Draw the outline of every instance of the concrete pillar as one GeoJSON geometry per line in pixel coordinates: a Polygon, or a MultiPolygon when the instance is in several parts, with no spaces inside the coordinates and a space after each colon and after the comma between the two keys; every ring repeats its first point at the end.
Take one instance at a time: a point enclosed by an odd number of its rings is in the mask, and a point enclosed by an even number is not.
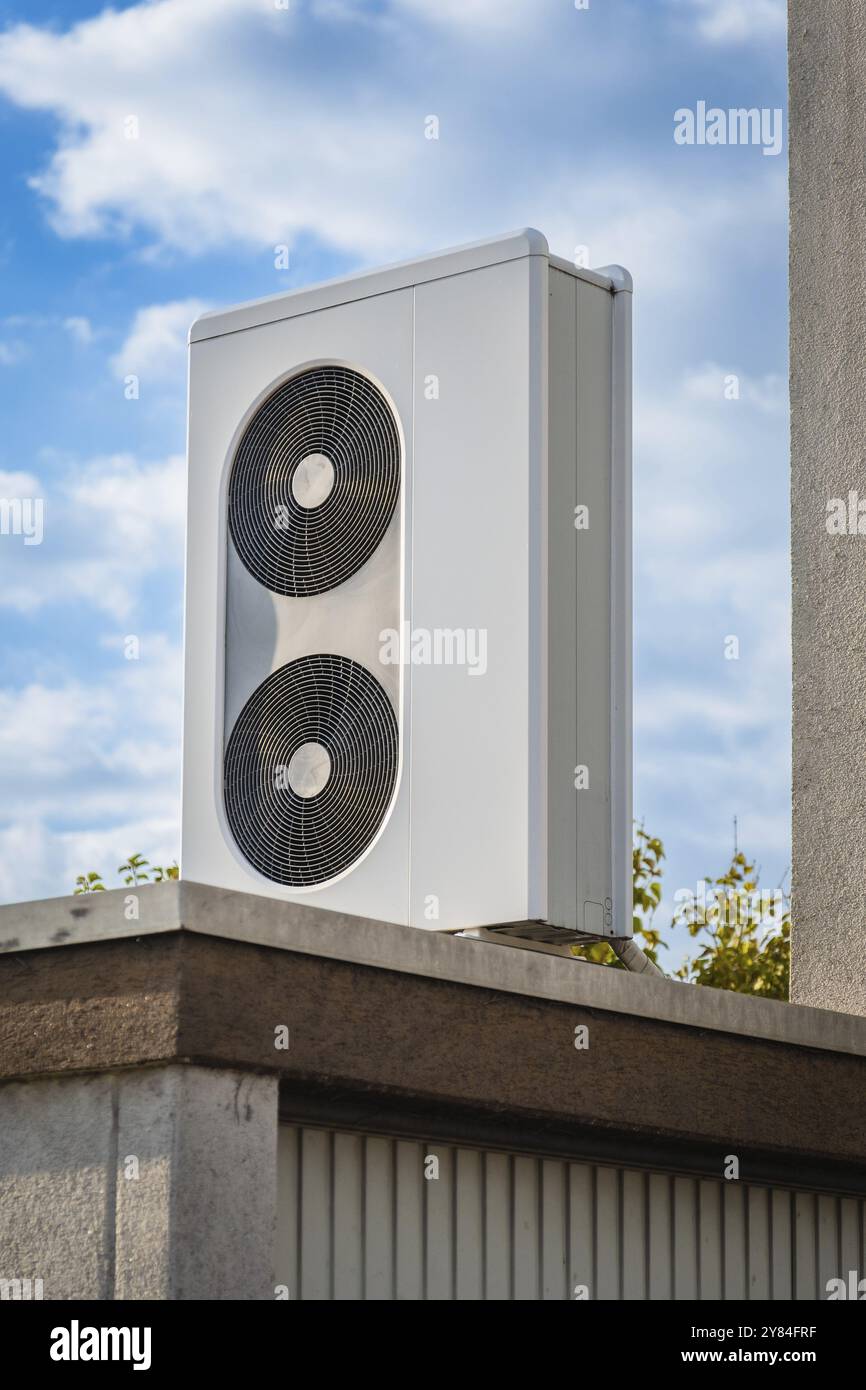
{"type": "Polygon", "coordinates": [[[0,1280],[39,1280],[45,1300],[72,1299],[273,1300],[273,1254],[276,1201],[277,1078],[240,1071],[173,1065],[127,1072],[7,1083],[0,1088],[0,1280]]]}
{"type": "Polygon", "coordinates": [[[855,534],[828,532],[828,512],[848,511],[851,492],[863,499],[862,529],[866,533],[866,20],[863,0],[789,0],[790,162],[791,240],[790,244],[793,651],[793,912],[792,999],[800,1003],[866,1015],[866,534],[856,533],[857,497],[851,498],[855,534]]]}

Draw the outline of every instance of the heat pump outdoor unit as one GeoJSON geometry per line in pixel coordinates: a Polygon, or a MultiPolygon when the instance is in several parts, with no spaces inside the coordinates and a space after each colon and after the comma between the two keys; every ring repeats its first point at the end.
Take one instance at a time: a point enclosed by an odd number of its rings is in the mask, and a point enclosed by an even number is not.
{"type": "Polygon", "coordinates": [[[409,263],[203,315],[191,329],[182,872],[185,878],[369,918],[444,931],[527,923],[601,936],[631,934],[630,277],[617,267],[593,272],[554,257],[539,232],[526,231],[409,263]]]}

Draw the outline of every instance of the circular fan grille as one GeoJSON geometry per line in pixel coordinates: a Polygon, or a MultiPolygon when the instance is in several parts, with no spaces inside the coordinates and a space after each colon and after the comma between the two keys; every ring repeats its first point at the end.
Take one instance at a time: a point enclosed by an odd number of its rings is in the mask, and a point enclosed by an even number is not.
{"type": "Polygon", "coordinates": [[[394,712],[385,690],[363,666],[345,657],[319,654],[298,659],[276,670],[257,688],[243,709],[229,739],[225,757],[224,794],[227,817],[233,835],[244,856],[264,877],[286,886],[303,887],[323,883],[347,869],[365,850],[382,823],[394,790],[398,761],[398,730],[394,712]],[[326,751],[330,766],[324,786],[315,796],[293,790],[289,769],[296,752],[313,743],[326,751]]]}
{"type": "Polygon", "coordinates": [[[364,375],[342,366],[324,366],[310,369],[289,379],[261,404],[245,429],[236,452],[229,485],[228,513],[230,533],[243,563],[255,578],[274,593],[303,597],[331,590],[357,572],[377,548],[388,526],[400,491],[400,443],[395,419],[382,393],[364,375]],[[313,459],[320,470],[330,464],[333,481],[323,500],[303,506],[304,489],[292,483],[303,481],[313,459]]]}

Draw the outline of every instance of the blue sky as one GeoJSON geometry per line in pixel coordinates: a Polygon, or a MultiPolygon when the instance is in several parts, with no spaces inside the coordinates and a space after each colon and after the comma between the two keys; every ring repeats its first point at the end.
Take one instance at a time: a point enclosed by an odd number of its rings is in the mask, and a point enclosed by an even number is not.
{"type": "Polygon", "coordinates": [[[625,263],[635,275],[636,812],[667,844],[667,896],[726,866],[737,814],[740,841],[773,887],[788,868],[790,803],[786,357],[786,162],[754,146],[676,145],[673,112],[687,106],[785,108],[785,0],[592,0],[584,11],[564,0],[292,0],[160,0],[103,8],[86,0],[0,0],[0,401],[0,496],[43,496],[46,528],[41,546],[0,535],[0,759],[0,901],[64,893],[82,868],[112,870],[131,849],[163,861],[178,855],[185,333],[197,311],[531,224],[563,255],[586,245],[591,264],[625,263]],[[274,246],[291,246],[290,270],[274,269],[274,246]],[[126,636],[140,638],[140,660],[124,659],[126,636]],[[423,138],[428,115],[440,118],[439,141],[423,138]],[[124,377],[139,376],[139,399],[125,399],[124,377]],[[725,399],[725,376],[739,377],[739,399],[725,399]],[[739,659],[725,659],[727,637],[739,639],[739,659]]]}

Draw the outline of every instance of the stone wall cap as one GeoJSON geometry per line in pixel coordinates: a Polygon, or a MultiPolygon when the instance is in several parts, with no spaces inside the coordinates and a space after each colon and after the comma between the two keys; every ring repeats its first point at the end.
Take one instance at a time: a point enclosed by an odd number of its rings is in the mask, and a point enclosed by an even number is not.
{"type": "Polygon", "coordinates": [[[502,945],[376,921],[181,880],[96,893],[25,902],[0,907],[0,955],[173,933],[188,932],[464,985],[790,1045],[866,1057],[866,1018],[665,980],[635,976],[623,971],[502,945]]]}

